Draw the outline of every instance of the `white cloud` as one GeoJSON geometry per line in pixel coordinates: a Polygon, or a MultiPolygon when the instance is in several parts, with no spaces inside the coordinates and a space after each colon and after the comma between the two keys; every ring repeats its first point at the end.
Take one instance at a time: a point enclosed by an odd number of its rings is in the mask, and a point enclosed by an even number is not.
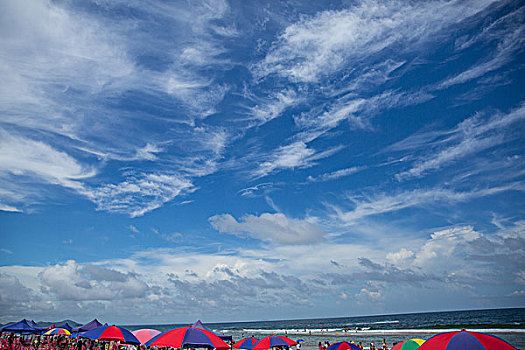
{"type": "Polygon", "coordinates": [[[65,263],[44,268],[39,274],[39,278],[42,284],[42,289],[45,294],[53,295],[60,300],[72,300],[76,301],[89,300],[113,300],[119,298],[125,299],[130,298],[140,298],[145,296],[149,289],[147,284],[139,280],[132,274],[128,273],[124,274],[115,270],[89,265],[80,265],[72,260],[70,260],[65,263]]]}
{"type": "Polygon", "coordinates": [[[407,260],[411,258],[415,255],[413,251],[403,248],[397,252],[393,253],[388,253],[386,257],[390,261],[397,266],[404,266],[406,261],[407,260]]]}
{"type": "Polygon", "coordinates": [[[416,161],[414,165],[410,169],[397,174],[396,178],[400,181],[412,178],[416,178],[424,176],[428,172],[435,171],[451,163],[456,162],[468,156],[471,156],[495,146],[503,144],[516,137],[511,133],[506,132],[509,127],[525,118],[525,107],[523,105],[506,114],[498,113],[494,115],[486,121],[478,115],[476,115],[465,120],[452,129],[439,132],[424,133],[420,135],[414,135],[393,146],[393,149],[400,150],[416,149],[420,148],[425,154],[421,160],[416,161]],[[428,149],[435,150],[433,154],[428,154],[428,149]]]}
{"type": "Polygon", "coordinates": [[[159,153],[163,151],[164,150],[156,145],[149,143],[147,143],[144,147],[137,149],[136,154],[136,158],[140,160],[141,159],[152,161],[156,160],[157,158],[157,153],[159,153]]]}
{"type": "Polygon", "coordinates": [[[249,115],[257,121],[256,125],[261,125],[278,117],[288,108],[301,102],[302,98],[298,96],[295,90],[290,88],[276,93],[270,98],[266,99],[262,99],[254,95],[245,96],[253,100],[257,103],[255,106],[249,108],[249,115]]]}
{"type": "MultiPolygon", "coordinates": [[[[118,209],[118,197],[124,192],[133,193],[124,188],[132,180],[106,185],[97,184],[94,168],[101,173],[109,161],[118,167],[118,162],[127,162],[123,175],[132,167],[136,173],[182,173],[189,178],[213,173],[228,141],[227,133],[218,127],[204,124],[192,129],[196,118],[203,118],[214,112],[216,107],[230,87],[215,82],[212,71],[228,69],[227,61],[216,58],[225,52],[216,39],[217,33],[231,37],[235,34],[231,26],[222,27],[216,21],[228,14],[228,3],[221,1],[211,1],[187,6],[183,4],[166,5],[161,2],[99,2],[95,5],[101,13],[114,10],[116,14],[120,7],[132,8],[144,15],[129,19],[116,18],[109,20],[103,15],[99,16],[73,4],[31,0],[26,4],[9,0],[1,4],[0,44],[6,53],[0,57],[0,70],[3,80],[0,90],[0,109],[4,114],[3,122],[13,130],[24,130],[24,135],[2,136],[2,153],[14,167],[0,181],[9,185],[1,190],[6,208],[18,208],[22,202],[26,206],[37,203],[47,192],[38,184],[43,182],[72,188],[94,200],[100,209],[139,215],[168,201],[177,192],[173,180],[169,190],[164,180],[149,179],[163,187],[158,198],[142,212],[133,205],[118,209]],[[176,31],[176,35],[155,35],[145,17],[166,20],[165,31],[176,31]],[[136,99],[137,105],[132,114],[116,105],[130,98],[136,99]],[[156,99],[160,113],[143,110],[148,98],[156,99]],[[152,58],[165,62],[154,69],[143,63],[152,58]],[[22,174],[31,174],[37,183],[21,181],[22,174]],[[78,180],[91,177],[91,186],[84,186],[78,180]],[[18,159],[11,157],[17,147],[24,156],[18,159]],[[43,135],[42,140],[36,141],[25,135],[43,135]],[[147,170],[142,171],[143,161],[150,161],[147,170]],[[109,191],[116,196],[113,200],[107,198],[109,191]],[[93,162],[88,165],[83,163],[87,157],[93,162]]],[[[143,189],[147,185],[145,181],[135,179],[143,189]]],[[[140,197],[145,191],[138,191],[140,197]]]]}
{"type": "Polygon", "coordinates": [[[304,19],[287,27],[274,44],[264,60],[253,67],[254,73],[260,77],[276,74],[294,81],[305,82],[314,82],[348,65],[357,65],[362,60],[402,41],[406,47],[407,43],[424,41],[445,28],[473,15],[487,6],[492,1],[484,1],[466,4],[456,1],[449,3],[432,2],[418,3],[417,6],[404,2],[379,3],[375,1],[361,1],[348,9],[337,11],[323,11],[312,17],[304,19]]]}
{"type": "Polygon", "coordinates": [[[0,203],[0,211],[11,212],[22,212],[22,210],[13,206],[8,205],[0,203]]]}
{"type": "Polygon", "coordinates": [[[453,254],[457,251],[458,245],[471,242],[482,237],[479,233],[474,230],[472,226],[464,226],[462,227],[457,227],[434,232],[430,238],[417,253],[414,263],[419,266],[425,266],[433,263],[438,265],[442,265],[442,259],[451,259],[453,254]]]}
{"type": "Polygon", "coordinates": [[[485,75],[498,69],[510,61],[515,53],[522,49],[525,39],[525,26],[521,21],[523,10],[519,9],[502,18],[498,18],[497,23],[493,23],[485,28],[481,34],[468,42],[461,45],[462,50],[476,41],[488,41],[495,38],[499,41],[497,46],[493,51],[493,57],[484,60],[474,65],[470,68],[454,76],[447,79],[436,86],[436,89],[445,89],[451,86],[467,82],[485,75]],[[505,28],[500,34],[500,27],[504,22],[509,22],[509,28],[505,28]]]}
{"type": "Polygon", "coordinates": [[[260,240],[274,242],[282,244],[307,244],[322,241],[326,233],[318,226],[309,220],[302,220],[289,218],[281,213],[272,214],[268,213],[264,213],[259,216],[249,215],[244,216],[239,222],[229,214],[216,215],[209,218],[210,224],[219,232],[237,235],[247,235],[260,240]]]}
{"type": "MultiPolygon", "coordinates": [[[[148,319],[152,322],[172,322],[175,309],[181,323],[190,315],[195,318],[205,306],[207,317],[224,321],[224,310],[241,312],[252,320],[278,310],[289,310],[296,315],[307,317],[314,304],[328,310],[335,305],[325,302],[326,298],[346,295],[349,304],[337,304],[338,310],[356,310],[364,312],[382,302],[393,307],[406,307],[406,298],[416,301],[427,300],[437,307],[446,308],[453,296],[469,307],[481,307],[485,299],[472,298],[472,295],[483,295],[489,287],[492,295],[506,296],[521,290],[523,273],[520,263],[523,259],[525,240],[523,223],[516,222],[495,233],[482,233],[469,226],[457,226],[438,230],[423,239],[411,240],[410,250],[401,248],[408,242],[397,237],[384,237],[380,245],[375,240],[370,244],[361,239],[354,239],[349,243],[338,243],[325,240],[306,245],[275,245],[259,248],[234,248],[218,253],[190,252],[186,247],[154,249],[138,251],[122,259],[111,259],[86,264],[70,261],[47,267],[19,266],[1,266],[0,271],[2,295],[11,298],[2,315],[2,321],[21,315],[55,315],[58,320],[65,313],[74,319],[86,319],[86,313],[112,321],[128,322],[139,319],[148,319]],[[406,266],[400,269],[392,259],[384,258],[386,245],[394,252],[389,256],[403,258],[406,266]],[[445,297],[436,299],[435,290],[445,297]],[[151,316],[151,309],[157,310],[156,315],[151,316]],[[465,295],[465,289],[473,292],[465,295]],[[40,302],[46,299],[50,304],[40,302]]],[[[264,235],[268,228],[260,229],[269,221],[271,226],[287,233],[292,227],[301,232],[310,229],[304,224],[271,214],[239,221],[219,215],[213,219],[219,225],[241,231],[254,229],[241,234],[264,235]]]]}
{"type": "Polygon", "coordinates": [[[267,157],[253,172],[253,177],[263,177],[277,170],[286,169],[307,168],[315,165],[315,161],[321,159],[328,157],[339,151],[342,147],[337,147],[321,152],[317,152],[313,149],[308,147],[307,144],[301,141],[299,141],[280,147],[267,157]]]}
{"type": "Polygon", "coordinates": [[[318,176],[310,176],[308,177],[308,181],[317,182],[321,182],[334,180],[354,174],[363,170],[367,168],[363,166],[355,166],[353,167],[341,169],[331,172],[322,174],[318,176]]]}
{"type": "Polygon", "coordinates": [[[0,130],[0,172],[18,176],[26,176],[44,182],[60,185],[71,188],[78,188],[79,184],[76,180],[84,179],[93,176],[97,173],[88,166],[83,165],[66,153],[59,151],[44,143],[8,133],[4,130],[0,130]]]}
{"type": "Polygon", "coordinates": [[[142,174],[141,176],[135,177],[130,177],[124,181],[118,184],[110,184],[91,189],[87,187],[81,190],[83,194],[92,201],[97,204],[97,209],[112,212],[129,214],[132,217],[141,216],[150,211],[156,209],[180,195],[194,191],[194,185],[186,178],[174,175],[164,174],[142,174]]]}
{"type": "Polygon", "coordinates": [[[336,213],[335,218],[346,225],[356,225],[361,220],[367,217],[387,213],[399,211],[408,208],[416,207],[421,208],[426,206],[447,205],[482,197],[489,196],[508,191],[524,191],[525,189],[520,183],[512,183],[508,185],[468,191],[458,191],[442,188],[418,189],[419,190],[405,191],[391,195],[383,194],[359,197],[356,196],[348,198],[354,206],[352,210],[344,210],[333,205],[332,208],[336,213]]]}

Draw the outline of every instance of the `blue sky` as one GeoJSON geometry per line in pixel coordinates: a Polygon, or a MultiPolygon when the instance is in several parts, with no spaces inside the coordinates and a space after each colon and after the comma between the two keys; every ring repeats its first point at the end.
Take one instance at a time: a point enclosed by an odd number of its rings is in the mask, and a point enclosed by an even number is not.
{"type": "Polygon", "coordinates": [[[0,71],[3,81],[0,87],[0,309],[0,322],[26,317],[38,320],[74,319],[82,323],[96,317],[108,322],[139,323],[254,320],[342,316],[421,311],[525,306],[524,144],[525,126],[524,52],[525,7],[521,1],[292,1],[288,2],[112,0],[78,1],[7,0],[0,3],[0,71]]]}

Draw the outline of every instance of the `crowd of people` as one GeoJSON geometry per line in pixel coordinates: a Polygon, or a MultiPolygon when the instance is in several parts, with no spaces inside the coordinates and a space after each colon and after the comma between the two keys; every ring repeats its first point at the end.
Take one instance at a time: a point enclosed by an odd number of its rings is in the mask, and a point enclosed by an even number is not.
{"type": "MultiPolygon", "coordinates": [[[[381,347],[375,347],[374,343],[369,343],[368,349],[371,350],[388,350],[388,347],[386,343],[385,339],[383,339],[383,343],[381,347]]],[[[325,343],[319,342],[318,345],[318,350],[325,350],[329,348],[330,347],[330,343],[327,341],[323,342],[325,343]]],[[[354,344],[361,349],[364,349],[362,342],[359,342],[354,344]]]]}
{"type": "Polygon", "coordinates": [[[99,342],[95,340],[91,340],[86,338],[74,338],[62,335],[54,335],[50,336],[38,335],[23,335],[19,336],[12,333],[8,333],[1,336],[0,350],[123,350],[124,346],[128,350],[147,350],[144,345],[137,346],[133,345],[127,345],[125,346],[116,342],[99,342]]]}

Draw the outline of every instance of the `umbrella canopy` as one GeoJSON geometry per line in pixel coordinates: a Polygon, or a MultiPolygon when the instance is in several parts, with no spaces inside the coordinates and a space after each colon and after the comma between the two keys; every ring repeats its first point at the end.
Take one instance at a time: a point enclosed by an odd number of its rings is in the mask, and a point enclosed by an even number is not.
{"type": "Polygon", "coordinates": [[[288,347],[291,346],[298,345],[296,344],[298,343],[293,340],[283,336],[274,335],[270,335],[258,341],[254,346],[252,350],[267,350],[273,347],[280,346],[288,347]]]}
{"type": "Polygon", "coordinates": [[[67,335],[71,335],[70,331],[64,328],[53,328],[42,334],[45,335],[61,335],[59,334],[67,335]]]}
{"type": "Polygon", "coordinates": [[[195,322],[191,327],[200,329],[205,330],[211,332],[211,329],[210,329],[204,325],[201,321],[202,320],[199,320],[195,322]]]}
{"type": "Polygon", "coordinates": [[[359,350],[361,349],[357,346],[355,344],[344,341],[340,342],[338,342],[331,345],[326,349],[329,350],[349,350],[347,349],[354,350],[359,350]]]}
{"type": "Polygon", "coordinates": [[[67,321],[65,324],[59,327],[60,328],[66,329],[71,332],[73,328],[67,321]]]}
{"type": "Polygon", "coordinates": [[[415,350],[419,348],[425,341],[422,339],[410,339],[399,343],[394,346],[391,350],[415,350]]]}
{"type": "Polygon", "coordinates": [[[162,333],[149,340],[145,345],[148,346],[168,347],[179,348],[185,347],[200,348],[215,348],[221,350],[229,349],[229,345],[227,344],[215,334],[207,330],[191,327],[193,326],[184,327],[170,330],[162,333]]]}
{"type": "MultiPolygon", "coordinates": [[[[193,328],[197,328],[211,332],[213,331],[207,327],[199,320],[192,325],[193,328]]],[[[230,335],[226,335],[218,334],[216,335],[224,341],[232,341],[232,336],[230,335]]]]}
{"type": "Polygon", "coordinates": [[[82,333],[80,332],[85,332],[102,326],[102,322],[101,324],[97,319],[93,319],[93,320],[79,327],[73,329],[72,331],[82,333]]]}
{"type": "Polygon", "coordinates": [[[257,338],[252,337],[248,337],[240,340],[233,344],[233,347],[237,349],[244,349],[251,350],[255,344],[258,340],[257,338]]]}
{"type": "Polygon", "coordinates": [[[157,335],[161,333],[160,331],[153,329],[140,329],[132,332],[133,335],[139,340],[142,345],[157,335]]]}
{"type": "Polygon", "coordinates": [[[23,333],[37,333],[39,330],[36,329],[30,325],[26,319],[24,319],[20,321],[6,326],[2,328],[3,333],[4,332],[23,333]]]}
{"type": "Polygon", "coordinates": [[[120,341],[125,343],[140,344],[140,341],[128,330],[124,328],[113,325],[109,326],[105,325],[91,330],[80,336],[94,340],[109,341],[120,341]]]}
{"type": "Polygon", "coordinates": [[[423,343],[417,350],[497,350],[517,350],[517,349],[499,338],[488,334],[466,331],[465,329],[460,331],[448,332],[435,335],[423,343]]]}

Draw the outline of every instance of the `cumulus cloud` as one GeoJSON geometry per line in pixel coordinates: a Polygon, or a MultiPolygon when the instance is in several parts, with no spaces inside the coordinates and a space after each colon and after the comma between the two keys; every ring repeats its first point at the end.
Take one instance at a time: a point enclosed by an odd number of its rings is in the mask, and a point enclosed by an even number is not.
{"type": "Polygon", "coordinates": [[[387,254],[387,259],[391,261],[394,265],[401,266],[403,266],[407,260],[411,258],[415,255],[413,251],[403,248],[397,252],[392,252],[387,254]]]}
{"type": "Polygon", "coordinates": [[[290,218],[281,213],[264,213],[259,216],[251,215],[246,215],[239,221],[229,214],[216,215],[209,218],[210,224],[219,232],[237,235],[247,235],[260,240],[274,242],[282,244],[307,244],[322,241],[326,233],[320,227],[309,221],[290,218]]]}
{"type": "MultiPolygon", "coordinates": [[[[223,319],[227,310],[240,312],[254,319],[271,309],[288,310],[297,315],[307,315],[312,305],[332,296],[352,304],[338,304],[338,308],[350,307],[364,312],[376,308],[378,301],[392,306],[406,305],[406,297],[417,302],[430,299],[437,307],[448,308],[451,297],[471,307],[481,307],[486,299],[481,297],[489,287],[492,295],[518,297],[525,283],[523,263],[525,248],[524,223],[514,222],[506,225],[496,233],[484,233],[469,226],[457,226],[436,230],[423,239],[413,241],[410,249],[385,249],[381,247],[323,241],[316,244],[300,246],[282,245],[259,248],[239,248],[220,253],[189,252],[185,250],[164,248],[139,251],[124,259],[113,259],[85,264],[69,261],[46,267],[26,267],[6,266],[0,267],[1,293],[0,300],[9,312],[2,314],[2,320],[8,320],[10,315],[64,315],[64,310],[83,319],[88,312],[128,322],[143,317],[152,317],[159,322],[172,322],[174,309],[182,315],[200,315],[204,307],[207,315],[223,319]],[[151,309],[158,310],[155,316],[151,316],[151,309]]],[[[250,220],[234,220],[228,223],[238,230],[245,230],[250,220]]],[[[398,238],[393,238],[388,246],[399,246],[398,238]]],[[[221,225],[222,216],[211,219],[217,225],[221,225]]]]}
{"type": "Polygon", "coordinates": [[[63,264],[59,264],[45,268],[39,273],[43,293],[55,296],[59,300],[71,300],[75,301],[92,300],[114,300],[118,298],[138,298],[146,296],[149,290],[149,286],[131,273],[124,273],[103,267],[91,265],[80,265],[72,259],[63,264]]]}

